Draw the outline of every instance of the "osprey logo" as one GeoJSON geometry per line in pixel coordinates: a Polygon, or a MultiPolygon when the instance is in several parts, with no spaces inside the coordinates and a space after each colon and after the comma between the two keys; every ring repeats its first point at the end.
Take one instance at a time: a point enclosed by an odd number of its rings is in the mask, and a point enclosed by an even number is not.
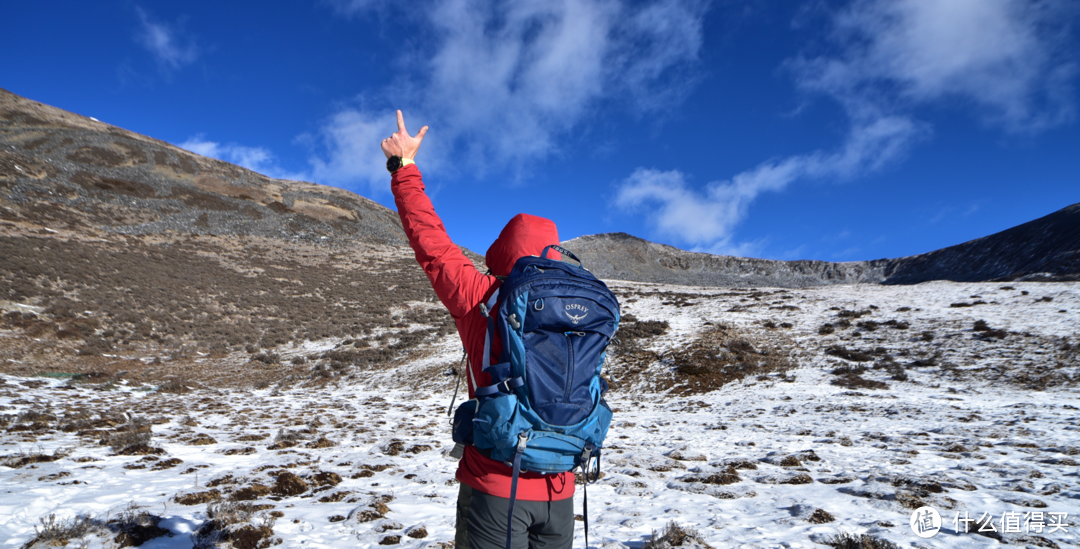
{"type": "Polygon", "coordinates": [[[578,304],[569,304],[565,306],[565,312],[574,324],[577,324],[588,315],[588,310],[585,306],[578,304]],[[572,312],[579,312],[582,314],[576,315],[572,314],[572,312]]]}

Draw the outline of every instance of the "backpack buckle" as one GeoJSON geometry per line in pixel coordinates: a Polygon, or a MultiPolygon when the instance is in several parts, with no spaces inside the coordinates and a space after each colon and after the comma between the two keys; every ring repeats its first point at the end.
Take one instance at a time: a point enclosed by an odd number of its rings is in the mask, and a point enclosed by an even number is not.
{"type": "Polygon", "coordinates": [[[528,439],[528,435],[523,432],[518,435],[518,441],[516,449],[516,453],[523,453],[526,449],[528,439]]]}
{"type": "Polygon", "coordinates": [[[596,446],[587,442],[581,455],[581,468],[585,483],[594,482],[599,479],[599,460],[597,463],[596,471],[594,476],[590,481],[590,470],[591,460],[594,455],[599,458],[600,453],[596,446]]]}

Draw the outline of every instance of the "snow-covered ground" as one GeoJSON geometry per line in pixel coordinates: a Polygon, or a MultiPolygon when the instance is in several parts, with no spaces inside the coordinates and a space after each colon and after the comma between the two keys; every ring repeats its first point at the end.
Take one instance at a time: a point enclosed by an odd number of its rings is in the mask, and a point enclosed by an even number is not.
{"type": "MultiPolygon", "coordinates": [[[[982,547],[1000,544],[1080,548],[1080,404],[1076,384],[1060,382],[1080,370],[1080,283],[961,284],[937,282],[913,286],[837,286],[800,290],[727,290],[616,283],[624,311],[642,320],[667,320],[669,333],[641,343],[659,359],[635,379],[621,379],[607,399],[616,412],[603,457],[601,479],[588,487],[590,546],[636,548],[671,521],[695,529],[714,547],[814,547],[839,533],[869,534],[905,547],[982,547]],[[721,323],[758,343],[783,350],[798,367],[783,374],[754,375],[709,393],[679,395],[648,390],[648,376],[671,370],[665,358],[721,323]],[[926,504],[941,513],[942,530],[932,538],[917,538],[909,524],[913,510],[926,504]],[[886,388],[853,388],[833,384],[835,367],[861,365],[869,368],[862,375],[886,388]],[[955,533],[956,516],[993,521],[997,534],[955,533]],[[871,361],[857,363],[824,353],[831,346],[878,352],[871,361]],[[825,323],[839,324],[841,311],[867,311],[829,334],[819,333],[825,323]],[[902,365],[907,380],[892,379],[883,359],[902,365]],[[972,330],[978,319],[1003,337],[972,330]],[[879,323],[871,329],[856,325],[869,320],[879,323]]],[[[460,359],[460,345],[451,337],[418,358],[366,376],[362,383],[240,391],[206,389],[175,395],[122,385],[103,387],[55,379],[0,376],[0,413],[15,416],[36,410],[41,417],[10,418],[0,436],[0,459],[14,466],[20,454],[64,457],[0,469],[0,547],[19,547],[31,540],[43,516],[112,518],[134,505],[155,516],[174,536],[152,539],[142,548],[191,547],[191,534],[207,520],[207,504],[182,505],[183,496],[216,490],[225,500],[251,496],[261,515],[278,514],[271,528],[281,547],[347,547],[384,545],[397,535],[400,546],[444,548],[454,539],[455,463],[444,455],[450,446],[446,415],[453,378],[412,380],[410,373],[433,372],[460,359]],[[116,455],[98,440],[138,415],[153,423],[150,446],[164,450],[161,455],[116,455]],[[286,470],[303,479],[307,488],[294,495],[280,483],[286,470]],[[273,447],[281,432],[295,444],[273,447]],[[61,431],[83,412],[85,422],[61,431]]],[[[111,538],[92,534],[71,545],[109,546],[111,538]]],[[[579,521],[574,547],[585,546],[579,521]]],[[[581,514],[581,486],[574,502],[581,514]]]]}

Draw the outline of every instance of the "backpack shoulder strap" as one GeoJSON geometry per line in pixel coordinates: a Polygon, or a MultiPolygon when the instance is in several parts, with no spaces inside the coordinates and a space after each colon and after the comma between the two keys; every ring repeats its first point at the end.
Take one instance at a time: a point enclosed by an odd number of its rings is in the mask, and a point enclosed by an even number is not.
{"type": "MultiPolygon", "coordinates": [[[[494,320],[491,314],[497,302],[500,291],[497,287],[486,303],[481,303],[479,306],[481,314],[487,319],[487,327],[485,331],[485,338],[484,349],[482,359],[482,371],[488,369],[490,365],[491,340],[493,329],[494,320]]],[[[474,387],[475,391],[475,380],[472,380],[474,387]]]]}

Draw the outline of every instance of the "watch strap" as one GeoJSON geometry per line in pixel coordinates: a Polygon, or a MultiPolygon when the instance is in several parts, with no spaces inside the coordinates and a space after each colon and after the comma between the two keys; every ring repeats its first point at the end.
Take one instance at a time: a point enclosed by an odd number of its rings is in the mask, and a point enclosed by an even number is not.
{"type": "Polygon", "coordinates": [[[415,165],[414,159],[408,158],[403,158],[395,155],[388,158],[386,165],[387,169],[390,173],[394,173],[403,167],[411,164],[415,165]]]}

